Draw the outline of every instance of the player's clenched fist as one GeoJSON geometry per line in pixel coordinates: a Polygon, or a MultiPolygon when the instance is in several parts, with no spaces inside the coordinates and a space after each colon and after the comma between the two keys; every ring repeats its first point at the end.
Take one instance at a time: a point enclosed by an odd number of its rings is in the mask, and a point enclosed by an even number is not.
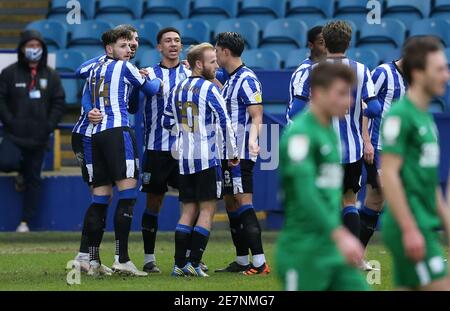
{"type": "Polygon", "coordinates": [[[99,109],[95,108],[91,109],[88,114],[89,121],[95,125],[101,122],[103,118],[103,114],[101,113],[99,109]]]}

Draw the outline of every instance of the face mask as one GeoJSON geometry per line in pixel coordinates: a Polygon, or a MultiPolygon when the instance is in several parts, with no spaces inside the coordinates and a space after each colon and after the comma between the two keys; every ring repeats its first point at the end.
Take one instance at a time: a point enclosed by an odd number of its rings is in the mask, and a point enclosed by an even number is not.
{"type": "Polygon", "coordinates": [[[41,48],[26,48],[25,51],[25,56],[29,61],[33,62],[37,62],[41,59],[43,51],[43,49],[41,48]]]}

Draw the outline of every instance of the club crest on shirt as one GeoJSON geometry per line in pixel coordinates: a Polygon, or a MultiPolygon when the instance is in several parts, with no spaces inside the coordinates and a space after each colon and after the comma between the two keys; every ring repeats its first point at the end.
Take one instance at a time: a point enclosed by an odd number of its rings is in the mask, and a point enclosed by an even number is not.
{"type": "Polygon", "coordinates": [[[288,154],[291,160],[298,162],[302,161],[306,156],[308,154],[309,146],[309,139],[307,136],[303,135],[295,135],[289,139],[288,148],[288,154]]]}
{"type": "Polygon", "coordinates": [[[398,117],[393,116],[395,117],[390,117],[385,120],[385,123],[383,127],[383,134],[385,139],[385,143],[390,144],[396,143],[395,142],[397,138],[400,133],[401,123],[401,119],[398,117]]]}

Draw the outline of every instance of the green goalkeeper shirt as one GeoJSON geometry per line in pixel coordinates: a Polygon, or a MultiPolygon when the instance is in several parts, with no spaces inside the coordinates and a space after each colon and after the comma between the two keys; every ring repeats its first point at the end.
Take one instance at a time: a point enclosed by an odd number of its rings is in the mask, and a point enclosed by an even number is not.
{"type": "MultiPolygon", "coordinates": [[[[409,207],[420,229],[433,229],[440,226],[440,220],[437,213],[436,202],[436,190],[439,180],[438,170],[439,162],[439,149],[437,129],[432,116],[429,112],[423,111],[416,107],[406,95],[394,105],[392,107],[385,119],[382,126],[383,154],[395,154],[403,159],[400,175],[409,207]]],[[[399,230],[398,226],[388,206],[383,223],[383,228],[390,229],[394,228],[399,230]]]]}
{"type": "Polygon", "coordinates": [[[331,124],[327,126],[322,125],[311,111],[307,111],[296,118],[283,135],[280,144],[280,172],[283,191],[283,203],[285,211],[285,222],[278,242],[280,248],[292,250],[295,246],[320,249],[324,246],[328,247],[334,244],[331,239],[331,232],[341,224],[341,213],[342,179],[343,175],[340,160],[339,144],[336,133],[331,124]]]}

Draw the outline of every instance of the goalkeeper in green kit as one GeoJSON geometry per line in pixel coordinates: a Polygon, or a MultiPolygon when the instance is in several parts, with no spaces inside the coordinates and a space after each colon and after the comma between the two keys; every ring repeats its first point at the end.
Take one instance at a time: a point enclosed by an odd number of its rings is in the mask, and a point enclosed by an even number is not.
{"type": "Polygon", "coordinates": [[[437,230],[443,226],[448,231],[448,223],[449,219],[439,185],[439,146],[436,126],[432,116],[428,111],[429,104],[433,96],[444,94],[449,76],[446,58],[440,40],[432,37],[416,37],[409,40],[404,46],[402,68],[410,86],[406,96],[393,105],[385,119],[382,131],[383,147],[381,165],[381,180],[387,203],[387,208],[382,223],[382,234],[386,245],[392,254],[395,286],[400,289],[421,290],[450,290],[447,265],[444,260],[444,253],[437,230]]]}
{"type": "Polygon", "coordinates": [[[312,70],[310,83],[311,93],[310,109],[296,118],[283,135],[280,144],[280,171],[284,195],[285,223],[277,243],[276,256],[277,270],[286,290],[367,290],[368,286],[362,274],[356,267],[361,264],[363,257],[363,246],[341,223],[341,210],[343,174],[340,159],[339,145],[337,135],[332,125],[332,117],[341,117],[345,115],[351,101],[351,90],[355,82],[354,72],[347,66],[342,64],[325,62],[318,65],[312,70]]]}

